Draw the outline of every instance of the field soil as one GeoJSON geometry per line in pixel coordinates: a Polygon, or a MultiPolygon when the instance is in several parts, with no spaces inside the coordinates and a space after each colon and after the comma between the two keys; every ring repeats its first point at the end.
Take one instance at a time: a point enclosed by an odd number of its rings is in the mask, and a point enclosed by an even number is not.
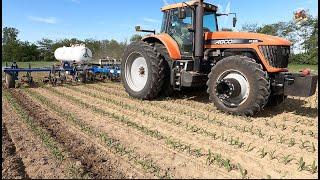
{"type": "Polygon", "coordinates": [[[318,93],[310,98],[289,97],[285,102],[277,107],[267,107],[254,117],[242,117],[224,114],[218,111],[208,99],[205,89],[193,90],[186,90],[169,98],[161,98],[151,101],[142,101],[129,97],[120,83],[106,82],[104,83],[66,85],[55,87],[46,87],[11,89],[3,89],[2,106],[2,140],[3,176],[9,178],[309,178],[313,179],[318,177],[318,93]]]}

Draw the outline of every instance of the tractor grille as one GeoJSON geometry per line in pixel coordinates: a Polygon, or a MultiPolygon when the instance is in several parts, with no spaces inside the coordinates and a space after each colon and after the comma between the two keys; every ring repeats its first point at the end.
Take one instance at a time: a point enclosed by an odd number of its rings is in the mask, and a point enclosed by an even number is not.
{"type": "Polygon", "coordinates": [[[290,46],[259,46],[260,51],[263,53],[264,57],[268,60],[270,65],[276,68],[287,68],[289,59],[290,51],[290,46]]]}

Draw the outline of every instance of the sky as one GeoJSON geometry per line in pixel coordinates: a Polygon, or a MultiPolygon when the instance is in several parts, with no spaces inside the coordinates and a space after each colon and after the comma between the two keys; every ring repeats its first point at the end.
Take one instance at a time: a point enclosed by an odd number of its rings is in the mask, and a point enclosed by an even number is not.
{"type": "MultiPolygon", "coordinates": [[[[23,41],[36,42],[43,38],[47,38],[57,40],[65,38],[92,39],[96,39],[100,40],[107,39],[113,39],[120,41],[129,40],[133,33],[135,35],[134,26],[139,25],[145,29],[155,29],[159,32],[161,24],[162,15],[160,8],[166,4],[178,2],[183,2],[180,0],[120,0],[116,1],[112,0],[2,0],[2,27],[13,27],[19,30],[18,38],[23,41]]],[[[205,2],[213,3],[219,7],[219,12],[233,12],[237,13],[238,20],[236,30],[241,29],[242,25],[248,23],[266,24],[273,23],[280,21],[290,21],[293,17],[293,12],[298,9],[309,9],[311,15],[317,16],[318,12],[318,0],[205,0],[205,2]]],[[[221,17],[219,20],[219,27],[232,28],[232,17],[221,17]]]]}

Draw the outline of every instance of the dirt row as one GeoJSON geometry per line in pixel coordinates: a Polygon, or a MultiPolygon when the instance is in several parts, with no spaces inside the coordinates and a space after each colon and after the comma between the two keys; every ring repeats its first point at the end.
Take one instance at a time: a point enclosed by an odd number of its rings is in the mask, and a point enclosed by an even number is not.
{"type": "Polygon", "coordinates": [[[5,124],[2,122],[2,177],[6,179],[12,178],[17,179],[28,178],[28,176],[25,171],[25,168],[21,159],[17,154],[16,149],[16,148],[9,135],[6,128],[5,124]]]}
{"type": "MultiPolygon", "coordinates": [[[[174,128],[167,124],[159,122],[149,117],[144,117],[136,113],[120,109],[109,104],[106,104],[100,100],[83,95],[76,92],[73,92],[64,88],[59,88],[58,90],[67,94],[83,99],[90,104],[96,104],[100,107],[107,107],[114,110],[116,112],[132,117],[137,117],[132,120],[149,128],[153,128],[156,127],[156,130],[168,136],[172,136],[176,138],[177,137],[184,142],[190,142],[197,147],[201,147],[204,149],[212,148],[215,151],[222,152],[222,154],[227,155],[227,157],[233,156],[232,153],[230,152],[234,152],[234,156],[235,155],[240,153],[231,148],[227,148],[222,145],[218,144],[213,145],[210,139],[205,137],[199,136],[189,133],[187,133],[182,130],[178,128],[174,128]],[[197,143],[200,141],[202,143],[197,143]]],[[[250,167],[251,170],[260,175],[265,173],[266,176],[268,172],[273,177],[277,177],[279,173],[282,174],[287,174],[289,169],[293,169],[289,165],[287,170],[282,169],[284,168],[280,164],[274,169],[281,170],[281,172],[277,172],[273,170],[272,166],[269,165],[267,160],[260,160],[256,158],[252,159],[253,157],[243,154],[244,156],[237,157],[240,162],[245,162],[246,165],[251,164],[247,162],[250,158],[252,162],[256,161],[260,162],[261,165],[257,167],[250,167]],[[263,169],[266,171],[262,172],[258,169],[263,169]]],[[[288,176],[296,176],[291,174],[288,176]]],[[[253,177],[257,177],[254,174],[253,177]]],[[[234,159],[233,157],[229,159],[234,159]]],[[[307,175],[303,173],[302,174],[307,175]]],[[[48,90],[43,90],[46,91],[48,90]]]]}
{"type": "Polygon", "coordinates": [[[69,152],[71,156],[84,166],[85,171],[93,178],[108,178],[143,177],[140,172],[136,172],[136,168],[126,165],[120,163],[99,146],[88,137],[87,137],[76,129],[68,125],[64,120],[54,116],[45,109],[24,96],[22,90],[14,90],[11,92],[21,107],[32,117],[36,124],[44,129],[60,144],[69,152]]]}
{"type": "MultiPolygon", "coordinates": [[[[2,107],[2,117],[6,127],[2,130],[7,129],[8,134],[12,140],[12,145],[16,147],[15,149],[17,154],[21,157],[21,161],[17,164],[13,162],[10,164],[6,164],[4,160],[3,165],[3,170],[6,170],[6,168],[14,168],[22,177],[39,178],[64,178],[68,177],[67,172],[66,164],[60,162],[55,159],[47,148],[43,144],[41,139],[35,135],[25,123],[23,123],[21,118],[20,118],[15,110],[13,110],[9,103],[3,97],[2,102],[3,102],[2,107]]],[[[8,158],[7,154],[3,152],[4,159],[8,158]]],[[[16,177],[12,174],[7,178],[14,178],[16,177]]],[[[7,133],[3,133],[4,135],[7,133]]],[[[4,147],[6,147],[4,143],[4,147]]]]}

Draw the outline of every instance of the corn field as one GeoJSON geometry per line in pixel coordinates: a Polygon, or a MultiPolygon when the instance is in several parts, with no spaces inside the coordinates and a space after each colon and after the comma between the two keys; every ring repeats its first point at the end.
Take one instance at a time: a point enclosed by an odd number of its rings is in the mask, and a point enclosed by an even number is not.
{"type": "Polygon", "coordinates": [[[32,178],[172,178],[312,178],[318,178],[318,93],[310,98],[289,97],[284,103],[276,107],[267,107],[255,117],[241,117],[221,113],[208,100],[208,95],[204,92],[185,92],[170,98],[166,98],[150,101],[142,101],[129,97],[120,83],[106,82],[105,83],[68,85],[54,87],[22,88],[9,90],[2,88],[2,132],[3,152],[7,152],[3,165],[2,173],[11,177],[32,178]]]}

